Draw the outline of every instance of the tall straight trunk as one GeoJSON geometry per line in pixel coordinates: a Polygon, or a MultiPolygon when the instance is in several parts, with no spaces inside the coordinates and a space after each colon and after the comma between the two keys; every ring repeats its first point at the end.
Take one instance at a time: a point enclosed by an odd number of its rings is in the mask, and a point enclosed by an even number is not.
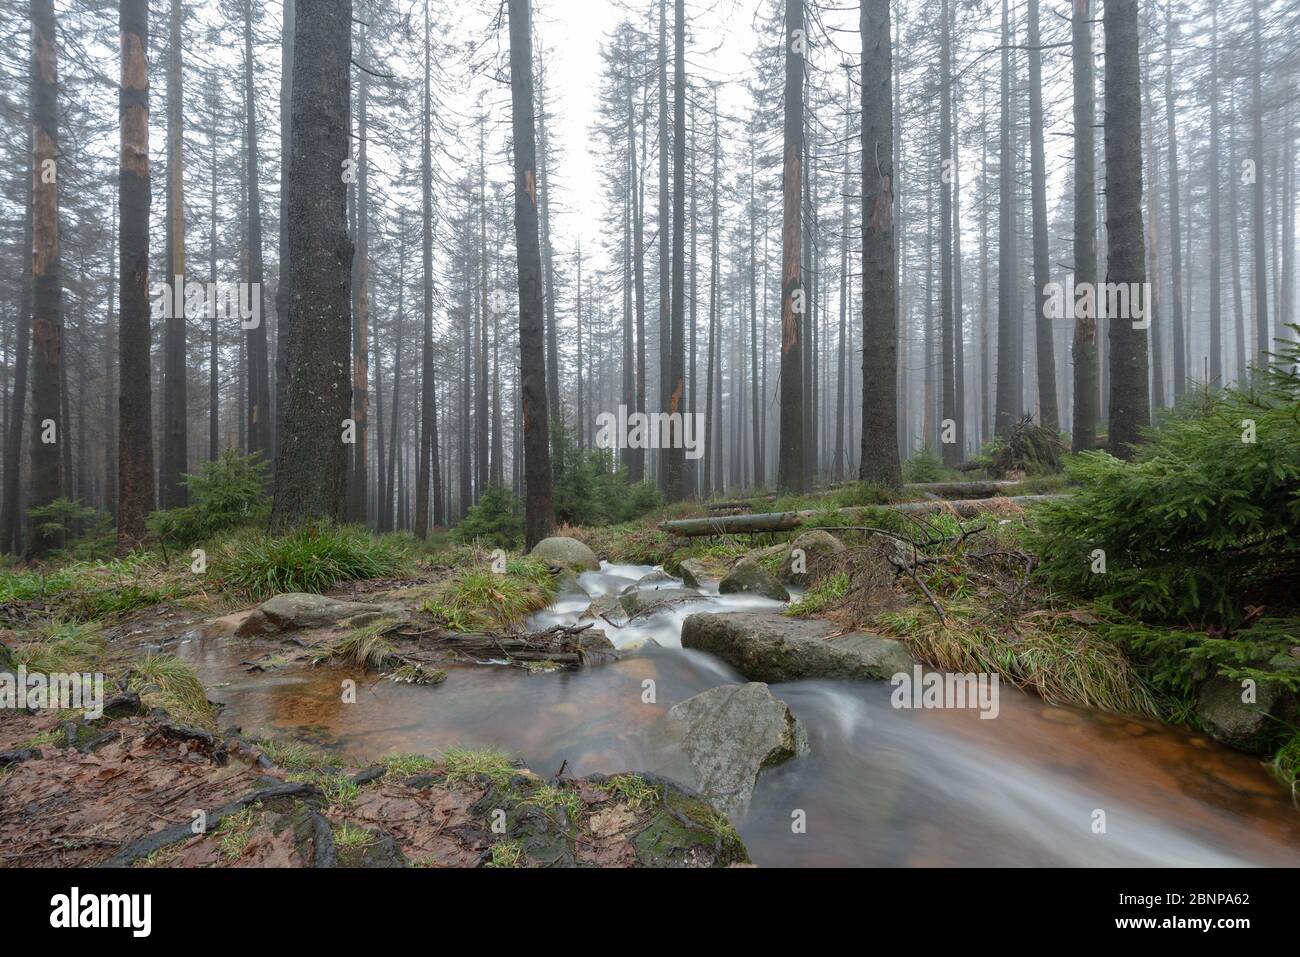
{"type": "Polygon", "coordinates": [[[250,453],[259,455],[265,460],[271,455],[272,430],[269,359],[266,324],[262,320],[265,302],[263,292],[264,275],[259,183],[257,118],[254,95],[252,13],[251,0],[244,0],[245,118],[247,134],[247,177],[248,189],[247,208],[248,270],[249,294],[258,318],[257,325],[247,330],[248,380],[248,436],[250,453]]]}
{"type": "MultiPolygon", "coordinates": [[[[631,105],[631,87],[629,78],[629,131],[630,141],[633,217],[634,278],[636,306],[636,384],[635,411],[644,414],[646,410],[646,375],[644,226],[644,192],[643,188],[644,162],[638,171],[634,138],[634,111],[631,105]]],[[[630,465],[629,480],[638,483],[646,479],[646,453],[642,446],[629,452],[630,465]]],[[[643,116],[642,125],[642,156],[644,161],[644,148],[646,124],[643,116]]]]}
{"type": "MultiPolygon", "coordinates": [[[[674,47],[673,190],[670,358],[668,413],[679,415],[684,412],[685,378],[685,278],[684,273],[686,136],[685,129],[685,0],[675,0],[674,47]]],[[[666,498],[669,502],[683,498],[684,446],[680,432],[664,453],[667,464],[666,498]]]]}
{"type": "Polygon", "coordinates": [[[1059,428],[1059,414],[1057,406],[1052,319],[1046,306],[1050,273],[1046,189],[1046,173],[1039,12],[1039,0],[1028,0],[1028,35],[1032,200],[1033,257],[1034,264],[1037,383],[1041,424],[1054,432],[1059,428]]]}
{"type": "Polygon", "coordinates": [[[401,389],[405,308],[404,297],[406,282],[406,240],[405,207],[399,211],[398,243],[399,249],[399,264],[398,293],[395,336],[395,351],[391,407],[391,427],[387,473],[380,504],[380,531],[391,531],[398,527],[395,523],[395,480],[396,466],[403,452],[399,444],[399,424],[402,418],[401,389]]]}
{"type": "Polygon", "coordinates": [[[558,345],[558,332],[556,322],[553,253],[550,230],[549,197],[551,184],[548,174],[549,156],[546,119],[545,58],[543,50],[539,48],[537,58],[538,162],[541,241],[545,281],[547,396],[551,420],[562,423],[563,419],[560,396],[558,345]]]}
{"type": "MultiPolygon", "coordinates": [[[[1144,140],[1150,172],[1150,186],[1146,193],[1146,217],[1148,269],[1152,284],[1149,308],[1151,336],[1151,379],[1150,388],[1153,406],[1158,409],[1165,407],[1165,388],[1163,358],[1163,324],[1158,308],[1161,296],[1160,239],[1158,207],[1159,187],[1159,159],[1154,144],[1155,112],[1150,83],[1144,82],[1142,86],[1143,101],[1146,108],[1146,121],[1144,125],[1144,140]]],[[[1144,58],[1144,80],[1150,78],[1149,55],[1144,58]]]]}
{"type": "Polygon", "coordinates": [[[487,382],[486,333],[489,311],[494,308],[489,293],[489,248],[487,238],[486,168],[484,127],[480,124],[479,149],[479,164],[480,308],[474,334],[475,423],[476,495],[480,495],[490,480],[490,439],[488,386],[487,382]]]}
{"type": "Polygon", "coordinates": [[[279,205],[280,209],[279,242],[279,269],[275,302],[276,315],[275,398],[274,450],[277,457],[283,434],[283,413],[288,376],[288,319],[292,294],[290,263],[288,252],[288,183],[292,152],[283,145],[291,143],[292,89],[296,0],[282,0],[283,20],[281,35],[280,125],[281,141],[279,205]]]}
{"type": "MultiPolygon", "coordinates": [[[[1247,377],[1248,357],[1246,341],[1246,323],[1240,261],[1240,211],[1238,203],[1238,183],[1240,172],[1235,131],[1230,124],[1228,135],[1229,203],[1230,265],[1234,315],[1234,333],[1236,380],[1239,385],[1244,384],[1247,377]]],[[[1230,82],[1228,113],[1229,117],[1236,117],[1235,86],[1230,82]]]]}
{"type": "MultiPolygon", "coordinates": [[[[59,138],[57,30],[53,0],[32,0],[30,77],[33,135],[32,221],[33,227],[32,260],[33,299],[32,330],[32,429],[30,486],[27,501],[29,509],[44,506],[67,494],[61,451],[70,439],[60,400],[63,335],[62,267],[60,246],[58,182],[59,138]]],[[[27,540],[27,554],[39,557],[58,544],[58,536],[45,534],[39,524],[34,522],[27,540]]]]}
{"type": "Polygon", "coordinates": [[[845,412],[847,360],[847,320],[850,253],[849,248],[850,218],[849,197],[853,187],[851,179],[851,134],[850,107],[852,91],[852,68],[846,68],[846,80],[841,220],[839,294],[839,313],[836,388],[835,437],[834,455],[831,472],[832,482],[840,482],[846,473],[845,450],[845,412]]]}
{"type": "Polygon", "coordinates": [[[358,136],[355,201],[357,226],[353,265],[352,417],[356,426],[355,443],[351,448],[348,488],[348,519],[356,523],[365,523],[367,516],[368,485],[369,341],[370,336],[368,142],[369,125],[368,106],[368,31],[363,23],[360,30],[360,53],[358,75],[358,136]]]}
{"type": "Polygon", "coordinates": [[[549,535],[554,525],[548,419],[545,386],[543,311],[537,201],[536,156],[533,109],[531,19],[530,0],[508,0],[514,172],[514,213],[520,310],[520,391],[524,442],[525,514],[525,551],[549,535]]]}
{"type": "MultiPolygon", "coordinates": [[[[1092,26],[1089,0],[1074,0],[1072,23],[1074,154],[1074,281],[1076,286],[1095,288],[1097,273],[1097,234],[1092,26]]],[[[1072,348],[1074,391],[1072,447],[1075,452],[1095,449],[1098,400],[1097,321],[1094,311],[1084,308],[1084,303],[1076,301],[1073,312],[1075,320],[1072,348]]]]}
{"type": "Polygon", "coordinates": [[[1017,324],[1020,316],[1015,312],[1015,292],[1017,269],[1016,256],[1015,213],[1011,102],[1011,39],[1008,0],[1002,0],[1002,32],[999,159],[999,222],[998,239],[999,261],[995,434],[1001,437],[1008,435],[1015,419],[1019,400],[1017,377],[1017,324]]]}
{"type": "Polygon", "coordinates": [[[802,492],[805,488],[802,329],[806,298],[801,275],[801,188],[803,148],[803,84],[805,43],[803,0],[786,0],[784,31],[785,61],[785,107],[783,137],[782,315],[780,426],[778,489],[784,492],[802,492]]]}
{"type": "Polygon", "coordinates": [[[0,498],[0,551],[21,554],[23,541],[23,524],[20,518],[22,444],[25,424],[32,329],[33,286],[32,279],[33,259],[29,252],[33,249],[33,202],[35,194],[34,165],[34,129],[28,127],[27,172],[24,202],[23,245],[24,253],[16,328],[16,347],[13,389],[5,437],[3,486],[0,498]]]}
{"type": "MultiPolygon", "coordinates": [[[[955,433],[956,412],[955,363],[953,301],[952,212],[951,173],[952,116],[951,23],[950,0],[941,0],[940,25],[941,92],[940,99],[940,277],[942,354],[941,363],[942,416],[945,422],[952,422],[955,433]]],[[[955,442],[943,441],[941,445],[943,463],[953,468],[959,461],[960,451],[955,442]]]]}
{"type": "MultiPolygon", "coordinates": [[[[209,160],[210,166],[209,199],[212,212],[209,227],[209,267],[210,281],[215,284],[218,280],[217,255],[217,236],[219,221],[216,211],[218,207],[218,189],[217,138],[219,101],[217,95],[218,70],[212,69],[208,76],[208,100],[211,125],[209,131],[209,160]]],[[[209,426],[208,445],[208,461],[215,461],[219,454],[220,445],[219,422],[220,417],[219,360],[219,325],[218,310],[213,308],[208,317],[208,367],[208,422],[209,426]]]]}
{"type": "Polygon", "coordinates": [[[184,307],[185,259],[185,222],[183,180],[184,159],[183,154],[182,22],[183,12],[181,0],[171,0],[169,23],[169,55],[167,77],[167,211],[166,218],[167,280],[172,291],[171,304],[164,321],[163,429],[160,504],[166,507],[184,506],[189,499],[183,478],[187,470],[188,422],[186,376],[186,311],[184,307]]]}
{"type": "Polygon", "coordinates": [[[860,18],[863,55],[861,68],[862,110],[862,145],[861,164],[863,209],[862,242],[863,302],[862,427],[860,479],[894,488],[901,487],[902,479],[897,437],[896,402],[898,321],[896,311],[893,200],[893,119],[891,103],[891,29],[889,0],[862,0],[860,18]]]}
{"type": "MultiPolygon", "coordinates": [[[[658,208],[659,350],[659,387],[657,408],[667,412],[672,387],[671,352],[671,292],[669,180],[669,122],[667,88],[667,0],[659,0],[658,79],[658,208]]],[[[656,454],[658,483],[666,498],[669,497],[669,461],[671,457],[663,449],[656,454]]]]}
{"type": "Polygon", "coordinates": [[[278,448],[271,523],[275,529],[287,529],[312,520],[344,520],[347,450],[342,438],[343,423],[351,412],[350,347],[350,297],[352,244],[348,236],[346,218],[346,185],[341,174],[349,155],[350,81],[352,0],[339,0],[313,9],[313,15],[295,20],[288,212],[289,257],[297,284],[312,295],[292,297],[288,322],[288,365],[282,442],[278,448]]]}
{"type": "Polygon", "coordinates": [[[585,407],[583,389],[582,303],[582,268],[581,245],[579,240],[575,255],[576,277],[575,291],[576,295],[576,307],[575,311],[577,360],[576,365],[576,402],[577,408],[576,431],[576,442],[579,449],[584,448],[586,431],[585,426],[585,407]]]}
{"type": "Polygon", "coordinates": [[[1176,400],[1184,394],[1187,378],[1184,312],[1183,301],[1183,269],[1178,148],[1176,120],[1176,100],[1173,82],[1174,27],[1172,17],[1172,0],[1167,0],[1165,7],[1165,62],[1164,83],[1169,179],[1169,199],[1172,335],[1172,358],[1173,392],[1176,400]]]}
{"type": "MultiPolygon", "coordinates": [[[[954,338],[954,396],[956,428],[956,447],[960,458],[964,458],[966,449],[966,389],[961,222],[960,139],[957,128],[960,113],[954,105],[954,122],[952,151],[953,163],[953,224],[953,307],[955,319],[954,338]]],[[[954,85],[953,96],[956,105],[957,90],[954,85]]]]}
{"type": "Polygon", "coordinates": [[[117,538],[119,550],[128,550],[144,540],[146,515],[153,509],[155,489],[150,345],[151,339],[148,294],[150,185],[148,95],[148,0],[122,0],[119,13],[121,60],[119,98],[120,137],[118,226],[121,285],[119,309],[119,393],[117,538]]]}
{"type": "Polygon", "coordinates": [[[113,231],[109,259],[110,273],[108,295],[108,310],[105,323],[103,353],[104,390],[103,395],[104,486],[101,506],[111,515],[115,515],[117,508],[117,425],[116,407],[117,395],[116,355],[117,349],[117,318],[114,314],[114,303],[117,296],[118,240],[117,224],[118,210],[115,197],[112,212],[113,231]]]}
{"type": "MultiPolygon", "coordinates": [[[[690,113],[691,161],[690,184],[690,273],[689,314],[690,337],[689,356],[689,388],[688,411],[692,414],[698,413],[697,342],[698,282],[698,196],[697,191],[698,143],[694,103],[690,113]]],[[[692,499],[699,495],[698,469],[696,460],[687,461],[685,479],[692,499]]]]}
{"type": "MultiPolygon", "coordinates": [[[[627,147],[628,160],[625,172],[627,177],[623,205],[623,235],[624,239],[623,262],[623,294],[624,306],[622,332],[622,385],[621,400],[624,407],[630,410],[636,409],[636,364],[633,331],[633,264],[634,256],[632,234],[635,205],[636,157],[635,124],[631,77],[631,66],[629,62],[625,86],[627,105],[627,147]]],[[[632,481],[640,480],[634,476],[634,458],[640,454],[624,442],[620,452],[620,463],[632,481]]]]}
{"type": "Polygon", "coordinates": [[[428,0],[424,1],[424,65],[422,97],[421,184],[422,200],[423,332],[421,376],[421,391],[415,521],[415,535],[423,540],[429,535],[431,464],[436,451],[432,443],[435,418],[433,356],[432,269],[431,96],[431,34],[428,0]]]}
{"type": "Polygon", "coordinates": [[[989,210],[987,100],[986,86],[981,86],[981,134],[980,275],[980,313],[979,317],[980,353],[980,427],[979,432],[981,445],[992,436],[991,370],[989,341],[990,337],[989,320],[989,210]]]}
{"type": "Polygon", "coordinates": [[[1222,337],[1221,242],[1222,234],[1220,210],[1220,177],[1219,173],[1220,145],[1218,94],[1218,47],[1217,6],[1211,6],[1212,28],[1211,32],[1209,77],[1210,123],[1210,146],[1207,156],[1207,168],[1209,212],[1209,255],[1210,259],[1209,292],[1209,385],[1216,389],[1224,387],[1222,351],[1222,337]]]}
{"type": "Polygon", "coordinates": [[[1254,298],[1256,331],[1255,360],[1261,366],[1268,364],[1267,353],[1272,349],[1269,331],[1265,249],[1264,166],[1264,142],[1262,112],[1262,73],[1264,66],[1260,35],[1260,0],[1252,0],[1251,12],[1252,26],[1252,108],[1253,204],[1252,238],[1254,273],[1254,298]]]}
{"type": "Polygon", "coordinates": [[[463,271],[461,320],[461,369],[459,397],[458,475],[460,506],[459,513],[463,519],[473,503],[473,462],[471,417],[473,370],[473,352],[472,331],[474,327],[474,308],[477,271],[475,264],[475,246],[472,233],[473,201],[468,179],[465,188],[465,211],[461,232],[463,271]]]}
{"type": "MultiPolygon", "coordinates": [[[[1141,108],[1137,0],[1106,0],[1104,19],[1106,76],[1105,105],[1107,284],[1127,283],[1137,299],[1147,278],[1142,210],[1141,108]]],[[[1130,457],[1141,431],[1150,421],[1147,331],[1128,315],[1109,315],[1109,356],[1110,375],[1109,444],[1112,454],[1122,458],[1130,457]]],[[[1136,303],[1130,300],[1131,314],[1136,303]]]]}
{"type": "Polygon", "coordinates": [[[753,484],[760,487],[764,482],[764,465],[759,368],[758,312],[757,289],[757,244],[756,229],[757,207],[755,192],[755,150],[751,126],[750,175],[750,189],[748,213],[749,241],[748,269],[750,316],[750,349],[751,439],[753,462],[753,484]]]}
{"type": "Polygon", "coordinates": [[[710,288],[708,348],[706,379],[705,441],[702,462],[702,498],[709,499],[714,490],[713,474],[715,463],[720,457],[714,437],[722,433],[714,427],[715,405],[715,359],[718,355],[718,328],[719,232],[719,203],[718,199],[720,142],[715,88],[714,92],[711,197],[710,288]]]}

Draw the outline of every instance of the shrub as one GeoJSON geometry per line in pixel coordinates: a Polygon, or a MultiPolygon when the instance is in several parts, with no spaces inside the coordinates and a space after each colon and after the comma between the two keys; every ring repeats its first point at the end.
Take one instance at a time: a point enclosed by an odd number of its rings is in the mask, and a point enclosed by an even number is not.
{"type": "Polygon", "coordinates": [[[224,545],[214,561],[216,577],[225,589],[253,599],[262,599],[283,592],[323,592],[343,581],[379,578],[395,575],[403,569],[408,559],[390,541],[374,537],[363,529],[351,526],[324,525],[302,528],[282,537],[272,537],[259,531],[238,536],[224,545]]]}
{"type": "Polygon", "coordinates": [[[943,466],[940,458],[933,448],[926,446],[904,462],[903,467],[904,481],[908,483],[922,483],[943,481],[952,477],[953,472],[943,466]]]}
{"type": "Polygon", "coordinates": [[[508,549],[517,547],[523,535],[522,505],[519,500],[510,490],[498,485],[488,485],[482,492],[479,502],[470,508],[465,517],[456,530],[459,540],[468,543],[480,542],[508,549]]]}
{"type": "Polygon", "coordinates": [[[267,465],[257,453],[246,457],[226,448],[215,460],[203,463],[197,472],[183,477],[191,502],[187,506],[157,511],[147,518],[148,528],[162,540],[179,544],[194,544],[223,531],[249,524],[264,525],[269,518],[270,502],[265,492],[267,481],[267,465]]]}
{"type": "Polygon", "coordinates": [[[1266,393],[1227,392],[1209,402],[1199,414],[1175,415],[1149,434],[1131,462],[1120,461],[1103,452],[1084,452],[1069,464],[1070,476],[1082,486],[1068,499],[1040,507],[1035,542],[1048,580],[1077,592],[1111,600],[1121,610],[1150,621],[1189,621],[1235,627],[1248,616],[1247,602],[1295,604],[1293,587],[1300,565],[1300,377],[1277,372],[1266,393]],[[1105,574],[1092,572],[1095,549],[1104,551],[1105,574]],[[1255,441],[1243,441],[1249,423],[1253,423],[1255,441]]]}

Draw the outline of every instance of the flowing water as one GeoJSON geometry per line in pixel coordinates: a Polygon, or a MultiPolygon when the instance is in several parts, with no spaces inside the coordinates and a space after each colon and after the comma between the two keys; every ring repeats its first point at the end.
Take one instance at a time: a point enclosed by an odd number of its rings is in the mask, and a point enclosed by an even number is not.
{"type": "MultiPolygon", "coordinates": [[[[755,862],[767,866],[830,865],[1300,865],[1300,813],[1259,761],[1189,733],[1141,720],[1050,705],[1003,685],[998,718],[983,721],[974,710],[899,710],[891,707],[889,684],[801,681],[771,686],[807,728],[812,753],[762,774],[749,813],[737,826],[755,862]],[[1104,812],[1104,833],[1094,832],[1099,812],[1104,812]]],[[[495,747],[514,753],[540,774],[656,770],[647,729],[674,704],[712,687],[745,679],[710,655],[680,647],[681,620],[692,612],[780,608],[776,601],[746,596],[718,596],[715,589],[705,600],[678,605],[606,633],[622,649],[655,639],[619,662],[570,672],[534,674],[512,667],[453,666],[446,682],[433,688],[374,680],[360,688],[356,705],[340,702],[341,671],[323,667],[249,675],[239,641],[220,628],[188,632],[177,649],[225,705],[222,722],[307,738],[362,764],[390,751],[431,753],[450,746],[495,747]]],[[[579,579],[588,595],[616,594],[653,568],[608,565],[579,579]]],[[[576,621],[590,599],[565,595],[529,623],[532,628],[576,621]]]]}

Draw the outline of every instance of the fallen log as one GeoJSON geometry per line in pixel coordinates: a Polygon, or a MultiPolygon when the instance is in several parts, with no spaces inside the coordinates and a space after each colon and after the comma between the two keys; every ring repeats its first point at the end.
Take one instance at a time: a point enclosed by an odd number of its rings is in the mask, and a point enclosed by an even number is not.
{"type": "Polygon", "coordinates": [[[982,481],[911,483],[904,485],[904,494],[932,494],[941,499],[976,499],[1001,495],[1005,489],[1018,487],[1023,483],[1009,480],[988,480],[982,481]]]}
{"type": "MultiPolygon", "coordinates": [[[[682,537],[734,534],[756,534],[789,531],[799,527],[806,521],[825,517],[826,511],[804,510],[795,512],[761,513],[704,517],[666,521],[659,524],[660,530],[682,537]]],[[[1019,507],[1069,498],[1065,495],[1030,495],[1026,496],[1001,496],[979,499],[924,501],[860,507],[848,507],[837,510],[838,515],[858,523],[876,508],[913,514],[950,513],[962,519],[1005,508],[1008,504],[1019,507]]]]}

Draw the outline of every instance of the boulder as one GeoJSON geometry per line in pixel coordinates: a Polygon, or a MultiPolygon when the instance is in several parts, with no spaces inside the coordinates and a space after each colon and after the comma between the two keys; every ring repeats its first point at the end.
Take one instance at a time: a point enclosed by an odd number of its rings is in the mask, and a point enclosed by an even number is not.
{"type": "Polygon", "coordinates": [[[766,683],[714,687],[674,706],[652,731],[653,738],[668,754],[674,777],[679,775],[716,808],[729,817],[741,817],[747,812],[759,773],[808,751],[805,731],[785,703],[773,697],[766,683]]]}
{"type": "Polygon", "coordinates": [[[594,597],[588,607],[580,616],[580,620],[606,620],[615,625],[621,626],[628,618],[618,596],[606,594],[594,597]]]}
{"type": "Polygon", "coordinates": [[[635,589],[668,588],[679,586],[683,582],[661,569],[657,569],[640,578],[633,586],[629,586],[628,590],[635,589]]]}
{"type": "Polygon", "coordinates": [[[285,593],[275,596],[257,607],[237,629],[236,634],[242,636],[268,635],[300,629],[318,628],[349,620],[358,625],[365,624],[387,614],[401,615],[400,609],[394,606],[342,601],[315,594],[301,593],[285,593]]]}
{"type": "Polygon", "coordinates": [[[1255,687],[1255,702],[1247,703],[1242,700],[1244,689],[1241,681],[1215,675],[1200,685],[1197,698],[1197,716],[1201,725],[1212,738],[1231,747],[1257,754],[1270,753],[1285,726],[1296,718],[1296,698],[1277,682],[1258,682],[1255,687]]]}
{"type": "Polygon", "coordinates": [[[681,637],[682,647],[709,652],[735,668],[751,681],[778,682],[816,678],[871,680],[887,680],[897,673],[910,673],[916,662],[900,641],[859,632],[833,637],[835,629],[831,623],[816,619],[797,619],[769,612],[694,613],[685,619],[681,637]]]}
{"type": "Polygon", "coordinates": [[[591,628],[577,634],[576,639],[583,665],[607,663],[616,660],[618,656],[615,647],[603,630],[596,628],[591,628]]]}
{"type": "Polygon", "coordinates": [[[777,576],[780,581],[788,584],[805,585],[815,581],[821,575],[833,568],[839,557],[847,552],[846,546],[828,532],[819,529],[805,532],[797,537],[786,551],[777,576]],[[802,551],[802,563],[796,563],[796,550],[802,551]]]}
{"type": "Polygon", "coordinates": [[[790,595],[783,585],[756,560],[746,557],[737,562],[719,584],[719,594],[754,594],[784,602],[790,600],[790,595]]]}
{"type": "Polygon", "coordinates": [[[529,552],[530,556],[553,564],[567,567],[576,571],[595,571],[600,569],[600,561],[593,551],[585,544],[575,539],[561,536],[553,536],[542,540],[529,552]]]}
{"type": "Polygon", "coordinates": [[[698,600],[704,597],[693,589],[678,587],[674,588],[652,588],[630,591],[620,596],[619,601],[622,608],[630,616],[638,613],[653,605],[660,604],[667,606],[698,600]]]}
{"type": "Polygon", "coordinates": [[[709,573],[709,569],[704,562],[698,559],[691,558],[681,561],[678,567],[684,584],[689,587],[699,589],[703,581],[718,577],[709,573]]]}

